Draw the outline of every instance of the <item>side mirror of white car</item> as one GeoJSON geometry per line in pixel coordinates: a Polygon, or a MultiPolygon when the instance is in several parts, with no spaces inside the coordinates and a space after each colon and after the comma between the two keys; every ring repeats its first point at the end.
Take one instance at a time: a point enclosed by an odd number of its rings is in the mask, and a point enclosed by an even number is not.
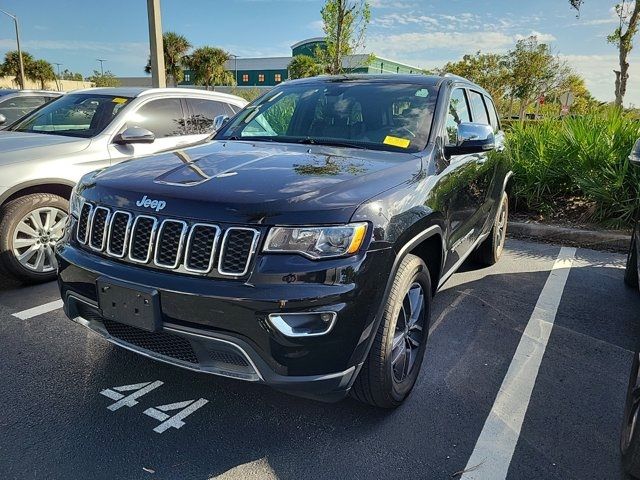
{"type": "Polygon", "coordinates": [[[146,129],[139,127],[128,127],[120,134],[115,138],[114,143],[121,144],[147,144],[155,142],[155,135],[150,131],[146,129]]]}
{"type": "Polygon", "coordinates": [[[0,114],[0,125],[4,125],[5,124],[7,120],[5,116],[2,114],[0,114]]]}
{"type": "Polygon", "coordinates": [[[219,115],[214,117],[213,124],[213,128],[215,132],[219,131],[229,120],[229,117],[226,115],[219,115]]]}

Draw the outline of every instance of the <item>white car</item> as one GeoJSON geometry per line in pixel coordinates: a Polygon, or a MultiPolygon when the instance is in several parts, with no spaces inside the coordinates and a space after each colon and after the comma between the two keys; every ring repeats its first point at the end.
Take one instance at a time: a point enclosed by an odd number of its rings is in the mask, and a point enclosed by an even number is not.
{"type": "Polygon", "coordinates": [[[28,90],[0,89],[0,129],[8,126],[22,117],[43,105],[62,96],[62,92],[39,90],[28,90]]]}
{"type": "Polygon", "coordinates": [[[190,146],[206,141],[214,131],[214,118],[223,116],[232,117],[248,103],[242,98],[222,93],[191,89],[113,88],[94,88],[69,93],[37,110],[0,132],[0,270],[7,275],[28,282],[48,281],[55,278],[54,244],[62,234],[68,211],[68,201],[74,184],[86,173],[132,158],[190,146]]]}

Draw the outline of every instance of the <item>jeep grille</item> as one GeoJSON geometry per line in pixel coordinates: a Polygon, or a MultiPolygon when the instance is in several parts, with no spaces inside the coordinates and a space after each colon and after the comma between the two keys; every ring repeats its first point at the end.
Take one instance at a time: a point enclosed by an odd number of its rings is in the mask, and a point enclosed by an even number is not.
{"type": "Polygon", "coordinates": [[[182,220],[168,218],[162,219],[147,215],[135,215],[129,212],[118,210],[113,211],[105,207],[92,205],[85,202],[78,221],[76,236],[78,242],[106,255],[140,264],[150,265],[162,268],[204,274],[214,271],[223,276],[241,277],[247,274],[256,249],[260,232],[256,229],[244,227],[229,227],[224,230],[218,225],[202,223],[189,223],[182,220]]]}

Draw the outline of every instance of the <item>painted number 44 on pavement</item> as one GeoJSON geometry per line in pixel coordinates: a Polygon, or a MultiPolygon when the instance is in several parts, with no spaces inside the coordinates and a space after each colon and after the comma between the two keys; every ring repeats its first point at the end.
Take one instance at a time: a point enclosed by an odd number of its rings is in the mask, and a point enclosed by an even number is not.
{"type": "MultiPolygon", "coordinates": [[[[161,422],[158,426],[154,428],[154,432],[161,433],[170,428],[174,428],[178,429],[185,425],[184,419],[206,404],[208,400],[201,398],[197,400],[189,400],[157,406],[146,409],[143,413],[161,422]]],[[[105,389],[99,393],[115,401],[107,407],[108,410],[115,411],[125,406],[132,407],[138,404],[138,399],[144,395],[163,385],[163,381],[154,381],[120,386],[105,389]]]]}

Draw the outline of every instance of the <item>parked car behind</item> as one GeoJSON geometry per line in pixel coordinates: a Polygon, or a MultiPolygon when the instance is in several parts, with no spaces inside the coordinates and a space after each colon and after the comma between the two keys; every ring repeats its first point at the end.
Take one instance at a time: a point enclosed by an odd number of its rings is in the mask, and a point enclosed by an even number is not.
{"type": "Polygon", "coordinates": [[[17,120],[45,104],[62,96],[62,92],[39,90],[28,90],[0,89],[0,129],[5,128],[17,120]]]}
{"type": "Polygon", "coordinates": [[[95,88],[70,93],[38,109],[0,133],[0,269],[14,278],[33,282],[55,279],[55,266],[52,247],[62,234],[68,211],[68,200],[73,186],[83,174],[130,158],[193,145],[206,140],[212,134],[214,117],[221,115],[234,115],[247,103],[244,99],[222,93],[188,89],[114,88],[95,88]]]}
{"type": "MultiPolygon", "coordinates": [[[[627,393],[620,442],[623,466],[626,472],[636,478],[640,478],[640,352],[635,352],[632,364],[627,393]]],[[[638,257],[640,245],[640,227],[638,223],[640,219],[636,218],[625,270],[625,283],[636,290],[639,288],[639,280],[638,257]]],[[[638,139],[629,157],[630,163],[636,167],[640,167],[640,139],[638,139]]]]}
{"type": "Polygon", "coordinates": [[[236,115],[206,145],[129,162],[86,175],[77,186],[71,201],[70,225],[57,248],[59,284],[67,315],[114,343],[153,358],[193,370],[264,383],[289,393],[336,402],[351,392],[358,400],[389,409],[402,403],[416,383],[427,344],[432,296],[471,254],[484,265],[494,265],[502,254],[507,224],[509,168],[502,154],[503,136],[492,99],[484,89],[462,78],[415,75],[347,76],[301,79],[281,84],[236,115]]]}

